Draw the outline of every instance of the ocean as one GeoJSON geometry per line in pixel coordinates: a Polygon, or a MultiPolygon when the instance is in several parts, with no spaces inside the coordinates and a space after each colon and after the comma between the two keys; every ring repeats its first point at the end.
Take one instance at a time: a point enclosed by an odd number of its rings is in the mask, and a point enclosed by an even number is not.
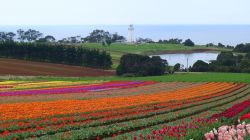
{"type": "MultiPolygon", "coordinates": [[[[236,45],[242,43],[250,43],[250,25],[134,25],[135,29],[135,37],[137,38],[141,37],[142,38],[150,38],[157,42],[160,39],[164,39],[177,38],[185,40],[189,38],[195,42],[196,44],[203,45],[208,43],[212,43],[216,44],[220,42],[225,45],[236,45]]],[[[128,25],[61,25],[55,26],[57,25],[25,26],[4,26],[0,25],[0,31],[8,31],[15,32],[19,29],[33,29],[38,30],[45,35],[53,35],[56,39],[60,39],[73,36],[77,36],[79,35],[83,37],[87,36],[90,32],[96,29],[102,29],[110,32],[111,33],[117,33],[126,37],[128,36],[128,25]]]]}

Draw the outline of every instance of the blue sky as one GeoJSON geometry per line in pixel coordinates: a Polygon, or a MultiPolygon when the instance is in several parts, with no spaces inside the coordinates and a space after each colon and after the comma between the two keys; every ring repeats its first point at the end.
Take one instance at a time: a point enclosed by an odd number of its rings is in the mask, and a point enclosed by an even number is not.
{"type": "Polygon", "coordinates": [[[122,25],[133,24],[211,24],[250,24],[250,0],[0,0],[1,5],[0,12],[0,25],[102,25],[106,24],[113,25],[118,24],[122,25]]]}

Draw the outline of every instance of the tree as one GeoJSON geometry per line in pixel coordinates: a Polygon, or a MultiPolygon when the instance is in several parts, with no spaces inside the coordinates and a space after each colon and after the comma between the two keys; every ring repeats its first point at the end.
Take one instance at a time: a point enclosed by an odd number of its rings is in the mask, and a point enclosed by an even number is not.
{"type": "Polygon", "coordinates": [[[181,65],[182,64],[178,63],[174,65],[174,70],[173,68],[174,72],[175,72],[180,70],[181,66],[181,65]]]}
{"type": "Polygon", "coordinates": [[[167,40],[159,40],[158,43],[162,43],[171,44],[181,44],[182,43],[182,39],[174,38],[167,40]]]}
{"type": "Polygon", "coordinates": [[[246,53],[250,52],[250,43],[246,43],[248,44],[240,44],[235,47],[233,51],[235,52],[239,52],[246,53]]]}
{"type": "Polygon", "coordinates": [[[159,40],[158,43],[163,43],[163,40],[159,40]]]}
{"type": "Polygon", "coordinates": [[[24,30],[20,29],[18,31],[17,29],[18,39],[19,40],[22,42],[25,40],[24,32],[26,32],[24,30]]]}
{"type": "Polygon", "coordinates": [[[63,38],[63,39],[57,41],[60,43],[69,43],[68,39],[67,38],[63,38]]]}
{"type": "Polygon", "coordinates": [[[181,66],[182,65],[178,63],[173,66],[174,67],[169,66],[167,69],[167,70],[169,73],[170,74],[174,74],[175,72],[180,70],[181,66]]]}
{"type": "Polygon", "coordinates": [[[223,43],[218,43],[218,47],[224,48],[226,46],[222,44],[223,43]]]}
{"type": "Polygon", "coordinates": [[[38,42],[45,42],[43,43],[47,42],[47,43],[51,42],[55,42],[55,38],[53,36],[49,35],[47,36],[43,37],[45,38],[40,38],[40,39],[36,41],[38,42]]]}
{"type": "Polygon", "coordinates": [[[186,46],[194,46],[195,45],[193,41],[189,39],[187,39],[183,44],[186,46]]]}
{"type": "Polygon", "coordinates": [[[248,54],[247,52],[246,58],[249,59],[250,59],[250,51],[248,54]]]}
{"type": "Polygon", "coordinates": [[[236,62],[236,66],[238,66],[242,60],[243,60],[244,56],[239,54],[240,55],[235,56],[236,62]]]}
{"type": "Polygon", "coordinates": [[[164,43],[173,44],[181,44],[182,40],[183,39],[173,38],[175,39],[164,40],[164,43]]]}
{"type": "Polygon", "coordinates": [[[209,69],[209,64],[201,60],[199,60],[195,63],[194,63],[193,67],[191,69],[192,71],[197,72],[207,72],[209,69]]]}
{"type": "Polygon", "coordinates": [[[162,60],[159,56],[154,56],[151,58],[148,56],[141,55],[135,54],[126,54],[121,57],[120,63],[116,71],[118,76],[119,75],[123,75],[130,74],[138,76],[146,76],[161,75],[165,73],[165,69],[167,65],[167,61],[166,60],[162,60]]]}
{"type": "Polygon", "coordinates": [[[250,73],[250,60],[243,60],[240,64],[241,71],[244,72],[250,73]]]}
{"type": "Polygon", "coordinates": [[[47,42],[54,42],[56,40],[55,37],[51,36],[52,35],[48,35],[44,37],[47,42]]]}
{"type": "Polygon", "coordinates": [[[18,38],[21,42],[25,41],[32,42],[37,41],[39,39],[44,35],[38,31],[31,29],[30,29],[27,31],[25,31],[21,29],[20,28],[17,32],[18,34],[18,38]]]}
{"type": "Polygon", "coordinates": [[[228,45],[227,44],[226,48],[233,49],[234,49],[234,46],[228,45]]]}
{"type": "Polygon", "coordinates": [[[211,47],[216,46],[212,43],[208,43],[207,45],[206,43],[206,47],[211,47]]]}
{"type": "Polygon", "coordinates": [[[217,58],[217,62],[221,65],[228,66],[235,66],[236,64],[236,59],[232,52],[221,52],[218,56],[217,58]]]}
{"type": "Polygon", "coordinates": [[[35,61],[39,61],[56,63],[60,63],[72,65],[85,66],[106,69],[110,68],[112,64],[112,62],[110,54],[109,54],[104,51],[102,51],[94,49],[89,49],[78,46],[78,47],[60,44],[42,43],[26,43],[22,42],[20,43],[8,41],[4,42],[0,42],[0,57],[12,58],[28,60],[35,61]]]}
{"type": "Polygon", "coordinates": [[[117,42],[125,42],[126,40],[126,38],[125,37],[120,35],[117,33],[116,33],[112,35],[111,40],[112,43],[117,42]]]}
{"type": "Polygon", "coordinates": [[[111,39],[112,35],[108,32],[103,30],[99,30],[97,29],[90,33],[91,34],[84,39],[86,43],[87,42],[98,43],[102,43],[104,41],[108,39],[111,39]]]}
{"type": "Polygon", "coordinates": [[[112,40],[111,39],[107,39],[106,42],[107,45],[110,46],[112,42],[112,40]]]}
{"type": "Polygon", "coordinates": [[[139,38],[135,41],[138,43],[153,43],[153,40],[149,38],[144,38],[146,39],[142,38],[139,38]]]}
{"type": "Polygon", "coordinates": [[[17,35],[11,32],[0,32],[0,41],[13,41],[15,36],[17,35]]]}

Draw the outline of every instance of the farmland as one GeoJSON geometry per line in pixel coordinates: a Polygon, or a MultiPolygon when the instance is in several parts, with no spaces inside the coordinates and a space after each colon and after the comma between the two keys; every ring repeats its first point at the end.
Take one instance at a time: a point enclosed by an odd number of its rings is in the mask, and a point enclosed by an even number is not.
{"type": "Polygon", "coordinates": [[[195,52],[214,51],[232,51],[232,49],[223,48],[213,47],[198,46],[198,45],[193,47],[189,47],[179,44],[161,44],[155,43],[141,44],[135,45],[137,44],[125,44],[115,43],[110,46],[103,47],[100,43],[87,43],[82,46],[92,49],[97,49],[104,50],[110,53],[111,54],[114,65],[114,67],[118,64],[120,59],[122,55],[129,53],[137,54],[152,55],[158,54],[175,53],[188,53],[195,52]]]}
{"type": "Polygon", "coordinates": [[[53,79],[47,80],[10,80],[0,82],[0,139],[192,139],[203,139],[205,133],[224,124],[230,125],[240,118],[247,119],[249,110],[250,90],[250,85],[240,82],[171,82],[162,82],[155,80],[134,80],[102,79],[97,79],[79,80],[57,80],[53,79]]]}
{"type": "Polygon", "coordinates": [[[11,59],[0,58],[0,75],[10,75],[29,76],[60,76],[71,77],[90,76],[94,77],[97,76],[110,76],[114,75],[114,72],[107,71],[103,70],[86,67],[78,66],[74,66],[59,64],[48,63],[40,62],[34,62],[21,60],[11,59]]]}

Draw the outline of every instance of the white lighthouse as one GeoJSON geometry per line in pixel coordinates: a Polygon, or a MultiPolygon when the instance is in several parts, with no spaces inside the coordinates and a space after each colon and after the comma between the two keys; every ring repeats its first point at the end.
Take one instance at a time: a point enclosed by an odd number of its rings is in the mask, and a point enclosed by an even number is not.
{"type": "Polygon", "coordinates": [[[128,43],[134,43],[135,42],[134,35],[134,28],[132,24],[130,26],[129,24],[128,33],[128,43]]]}

